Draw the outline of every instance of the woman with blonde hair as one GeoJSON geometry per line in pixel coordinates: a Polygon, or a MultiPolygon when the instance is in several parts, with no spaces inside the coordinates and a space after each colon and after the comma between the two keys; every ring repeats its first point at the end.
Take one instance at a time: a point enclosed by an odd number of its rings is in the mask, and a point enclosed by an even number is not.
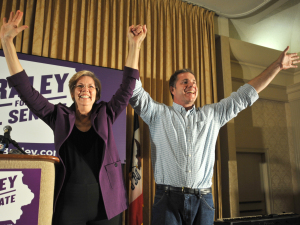
{"type": "Polygon", "coordinates": [[[53,130],[55,147],[61,162],[60,166],[56,171],[54,210],[53,225],[88,225],[113,224],[116,216],[126,209],[128,205],[121,164],[112,131],[112,126],[114,122],[127,105],[132,95],[136,80],[139,79],[138,64],[140,46],[146,36],[146,26],[129,27],[127,34],[129,42],[129,51],[124,70],[122,84],[109,102],[99,102],[101,94],[101,83],[91,71],[80,71],[71,78],[69,85],[71,95],[74,102],[70,107],[61,104],[53,105],[31,86],[27,75],[19,62],[13,41],[14,37],[28,27],[19,25],[24,13],[18,10],[15,15],[12,11],[8,21],[4,18],[0,33],[1,42],[9,71],[12,76],[7,78],[10,87],[14,87],[31,111],[46,123],[53,130]]]}

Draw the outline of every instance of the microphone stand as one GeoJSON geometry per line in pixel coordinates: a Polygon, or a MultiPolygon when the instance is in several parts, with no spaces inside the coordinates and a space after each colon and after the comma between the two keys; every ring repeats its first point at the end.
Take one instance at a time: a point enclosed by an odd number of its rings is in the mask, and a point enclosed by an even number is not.
{"type": "Polygon", "coordinates": [[[4,136],[0,135],[0,140],[2,137],[2,141],[3,139],[7,145],[7,149],[9,144],[9,143],[13,144],[13,146],[17,148],[21,153],[27,155],[27,153],[19,147],[18,143],[10,138],[5,138],[4,136]]]}
{"type": "Polygon", "coordinates": [[[18,143],[15,141],[11,139],[10,138],[10,143],[11,143],[22,153],[26,155],[27,155],[27,153],[19,147],[18,143]]]}

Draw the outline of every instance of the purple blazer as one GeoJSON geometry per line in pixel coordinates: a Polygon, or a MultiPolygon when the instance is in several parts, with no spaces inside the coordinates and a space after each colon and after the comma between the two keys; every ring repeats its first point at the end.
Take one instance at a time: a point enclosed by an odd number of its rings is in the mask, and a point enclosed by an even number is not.
{"type": "MultiPolygon", "coordinates": [[[[122,83],[115,94],[109,102],[103,102],[95,103],[92,109],[91,118],[92,124],[95,130],[104,141],[103,160],[99,175],[99,181],[107,216],[110,219],[127,209],[128,203],[127,197],[119,155],[115,143],[112,129],[112,125],[116,119],[126,107],[133,93],[136,79],[139,79],[139,71],[125,66],[124,70],[122,83]]],[[[53,105],[31,86],[28,77],[24,71],[21,72],[7,78],[9,86],[16,89],[20,97],[32,112],[50,126],[54,133],[54,144],[59,156],[59,151],[63,143],[67,139],[71,132],[75,123],[75,105],[68,107],[62,104],[53,105]]],[[[55,204],[57,199],[65,178],[66,170],[63,162],[60,157],[64,173],[59,175],[60,179],[56,179],[56,185],[55,204]]]]}

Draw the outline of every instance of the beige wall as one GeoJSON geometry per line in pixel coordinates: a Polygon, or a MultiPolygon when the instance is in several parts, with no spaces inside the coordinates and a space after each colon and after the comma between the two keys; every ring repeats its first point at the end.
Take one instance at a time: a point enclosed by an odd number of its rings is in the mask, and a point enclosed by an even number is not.
{"type": "MultiPolygon", "coordinates": [[[[242,112],[234,119],[230,122],[230,126],[235,126],[231,129],[233,137],[228,136],[224,137],[229,140],[235,140],[235,151],[239,149],[249,149],[246,151],[257,151],[265,153],[267,166],[268,180],[263,181],[267,184],[269,192],[267,195],[269,205],[267,206],[269,213],[294,212],[300,213],[299,205],[300,169],[300,89],[299,69],[295,70],[281,71],[274,80],[264,91],[260,93],[260,98],[252,107],[242,112]]],[[[229,49],[227,55],[222,52],[222,57],[230,57],[230,60],[221,60],[223,63],[222,68],[225,67],[230,70],[231,78],[231,83],[224,86],[231,87],[233,91],[259,74],[279,56],[281,52],[276,50],[263,47],[222,36],[221,37],[221,43],[228,46],[221,49],[229,49]],[[227,61],[230,65],[224,65],[227,61]]],[[[224,186],[229,186],[238,181],[222,174],[222,178],[229,179],[229,181],[224,182],[224,186]]],[[[235,216],[232,212],[228,213],[224,212],[224,217],[235,216]]],[[[238,171],[226,171],[225,169],[224,173],[238,173],[238,171]]],[[[226,200],[222,208],[231,207],[226,205],[226,200]]],[[[228,147],[221,144],[221,150],[228,147]]],[[[234,163],[229,159],[225,164],[234,163]]],[[[229,196],[229,198],[236,198],[236,192],[235,195],[229,196]]],[[[220,135],[224,134],[221,130],[220,135]]]]}

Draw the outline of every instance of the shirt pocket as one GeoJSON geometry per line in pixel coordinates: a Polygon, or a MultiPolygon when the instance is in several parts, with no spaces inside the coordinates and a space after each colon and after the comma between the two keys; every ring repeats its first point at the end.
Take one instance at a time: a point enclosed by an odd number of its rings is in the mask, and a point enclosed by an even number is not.
{"type": "Polygon", "coordinates": [[[207,122],[207,118],[203,112],[201,112],[197,114],[196,121],[197,131],[198,133],[202,131],[205,126],[207,122]]]}
{"type": "Polygon", "coordinates": [[[113,163],[106,165],[105,167],[109,182],[112,189],[114,189],[121,185],[122,183],[123,176],[122,175],[121,161],[120,160],[113,163]]]}
{"type": "Polygon", "coordinates": [[[204,130],[206,123],[206,121],[199,121],[196,123],[197,127],[197,135],[202,134],[204,130]]]}

